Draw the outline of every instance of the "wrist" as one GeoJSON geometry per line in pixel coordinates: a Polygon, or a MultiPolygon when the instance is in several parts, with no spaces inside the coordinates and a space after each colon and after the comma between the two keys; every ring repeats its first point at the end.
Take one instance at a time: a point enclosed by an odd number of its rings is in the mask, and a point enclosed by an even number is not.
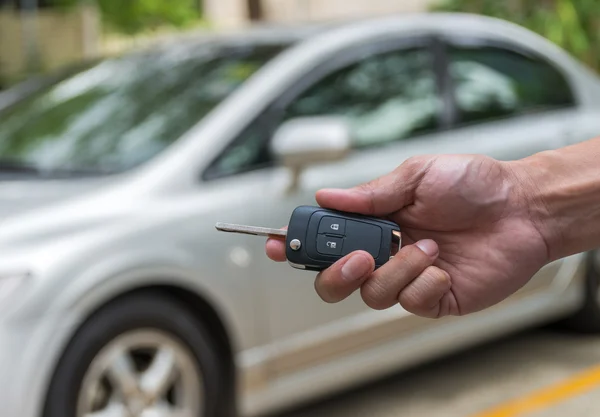
{"type": "Polygon", "coordinates": [[[516,211],[526,218],[538,232],[546,247],[548,261],[550,262],[563,257],[565,242],[565,238],[562,232],[561,221],[557,216],[556,210],[549,197],[551,193],[550,188],[552,183],[556,183],[556,178],[553,177],[552,161],[558,157],[551,151],[545,151],[520,160],[508,162],[507,166],[511,175],[516,211]]]}
{"type": "Polygon", "coordinates": [[[549,261],[558,259],[595,248],[600,246],[600,163],[600,138],[560,149],[545,151],[509,164],[516,180],[516,187],[520,203],[534,225],[546,243],[549,261]]]}

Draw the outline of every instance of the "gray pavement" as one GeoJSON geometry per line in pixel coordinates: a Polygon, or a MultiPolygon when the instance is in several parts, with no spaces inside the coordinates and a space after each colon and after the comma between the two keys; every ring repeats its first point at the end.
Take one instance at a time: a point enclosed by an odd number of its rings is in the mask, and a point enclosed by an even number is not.
{"type": "Polygon", "coordinates": [[[600,415],[600,371],[591,380],[597,380],[591,390],[581,392],[580,381],[572,381],[574,375],[600,365],[600,336],[592,336],[564,333],[552,330],[541,329],[521,333],[414,369],[284,414],[277,417],[489,417],[511,417],[524,415],[534,417],[596,417],[600,415]],[[522,398],[538,408],[523,414],[508,410],[499,411],[495,414],[489,414],[490,410],[522,398]],[[545,397],[531,398],[536,392],[557,384],[561,384],[557,391],[566,397],[559,402],[549,400],[545,397]]]}

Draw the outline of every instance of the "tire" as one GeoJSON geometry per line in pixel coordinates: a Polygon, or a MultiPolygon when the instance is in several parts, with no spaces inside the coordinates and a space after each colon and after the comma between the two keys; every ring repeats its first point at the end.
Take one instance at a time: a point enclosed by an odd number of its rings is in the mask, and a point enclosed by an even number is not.
{"type": "Polygon", "coordinates": [[[582,307],[578,312],[559,323],[561,327],[567,330],[576,332],[589,334],[600,333],[600,271],[595,260],[598,255],[594,252],[586,254],[586,272],[584,303],[582,307]]]}
{"type": "Polygon", "coordinates": [[[106,305],[87,320],[75,334],[58,363],[49,388],[43,413],[43,417],[79,417],[87,412],[103,410],[115,399],[127,399],[117,401],[117,406],[139,411],[145,407],[173,407],[178,404],[188,410],[194,410],[198,417],[217,417],[226,408],[228,385],[225,366],[220,362],[206,328],[185,308],[166,295],[154,292],[146,292],[120,298],[106,305]],[[154,381],[154,387],[134,393],[125,389],[130,375],[139,376],[144,370],[149,381],[154,381]],[[119,364],[127,363],[132,372],[115,371],[111,372],[106,369],[125,369],[118,366],[116,358],[120,358],[119,364]],[[93,393],[93,398],[84,398],[84,392],[93,393]],[[162,379],[156,375],[175,375],[162,379]],[[174,379],[173,386],[169,387],[170,379],[174,379]]]}

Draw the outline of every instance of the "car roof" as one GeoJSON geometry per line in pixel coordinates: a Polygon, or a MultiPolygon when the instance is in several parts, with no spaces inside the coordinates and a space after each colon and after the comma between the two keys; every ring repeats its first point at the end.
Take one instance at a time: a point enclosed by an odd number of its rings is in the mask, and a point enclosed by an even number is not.
{"type": "Polygon", "coordinates": [[[174,35],[152,44],[149,48],[169,48],[177,45],[193,47],[207,42],[225,45],[230,44],[291,44],[310,39],[319,35],[341,33],[354,30],[362,30],[383,25],[392,25],[397,29],[413,30],[417,26],[423,30],[429,30],[433,32],[437,30],[455,30],[459,33],[464,32],[480,31],[498,33],[511,32],[515,40],[519,40],[519,34],[513,31],[521,32],[520,35],[529,31],[508,21],[481,15],[462,13],[431,12],[427,13],[405,13],[382,16],[323,20],[318,22],[278,23],[261,22],[235,29],[222,30],[214,32],[208,31],[201,31],[174,35]]]}
{"type": "Polygon", "coordinates": [[[276,25],[261,25],[257,26],[248,27],[238,30],[234,30],[214,32],[206,32],[202,31],[183,34],[179,34],[156,41],[144,47],[140,48],[133,52],[150,53],[155,52],[159,53],[175,49],[187,49],[192,50],[204,46],[208,44],[223,47],[243,45],[254,45],[258,46],[265,45],[291,46],[295,44],[308,39],[320,33],[326,32],[329,27],[317,26],[310,26],[306,25],[291,27],[276,25]]]}
{"type": "MultiPolygon", "coordinates": [[[[116,55],[142,55],[178,51],[192,51],[208,44],[219,47],[268,45],[286,47],[305,42],[316,41],[324,36],[328,38],[380,30],[392,27],[396,33],[405,31],[409,33],[414,31],[435,33],[440,32],[462,34],[483,34],[501,37],[519,43],[527,42],[540,45],[541,37],[522,27],[507,21],[481,15],[461,13],[435,12],[427,13],[402,13],[383,16],[335,19],[326,20],[317,22],[281,23],[262,22],[238,28],[215,31],[205,30],[167,35],[157,40],[152,40],[144,46],[139,46],[135,49],[117,52],[116,55]]],[[[97,59],[109,58],[114,54],[110,53],[97,59]]]]}

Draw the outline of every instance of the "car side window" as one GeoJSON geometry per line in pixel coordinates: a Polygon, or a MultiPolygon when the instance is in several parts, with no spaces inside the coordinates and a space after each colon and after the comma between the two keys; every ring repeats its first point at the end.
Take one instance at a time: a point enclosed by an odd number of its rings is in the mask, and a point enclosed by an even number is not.
{"type": "Polygon", "coordinates": [[[435,131],[439,126],[438,112],[440,108],[440,100],[438,92],[432,54],[428,48],[419,47],[374,55],[330,74],[304,92],[285,109],[284,120],[301,117],[318,116],[339,116],[345,119],[350,126],[354,148],[360,148],[384,145],[435,131]]]}
{"type": "Polygon", "coordinates": [[[418,47],[373,55],[330,73],[314,83],[292,100],[275,119],[264,124],[265,117],[260,118],[246,129],[211,166],[204,174],[204,178],[208,179],[238,174],[272,165],[274,161],[269,152],[269,140],[276,129],[284,122],[293,118],[316,116],[340,116],[347,121],[351,129],[354,148],[361,148],[388,144],[438,130],[439,123],[440,97],[438,92],[432,54],[427,48],[418,47]]]}
{"type": "Polygon", "coordinates": [[[448,50],[449,66],[449,73],[454,89],[454,96],[457,109],[457,125],[463,125],[488,121],[542,111],[573,106],[575,102],[574,96],[566,79],[557,69],[543,60],[499,47],[491,46],[450,46],[448,50]]]}
{"type": "Polygon", "coordinates": [[[250,124],[221,154],[203,173],[203,180],[211,180],[219,178],[226,177],[269,167],[273,165],[274,161],[269,149],[269,138],[270,132],[263,119],[263,115],[250,124]]]}

